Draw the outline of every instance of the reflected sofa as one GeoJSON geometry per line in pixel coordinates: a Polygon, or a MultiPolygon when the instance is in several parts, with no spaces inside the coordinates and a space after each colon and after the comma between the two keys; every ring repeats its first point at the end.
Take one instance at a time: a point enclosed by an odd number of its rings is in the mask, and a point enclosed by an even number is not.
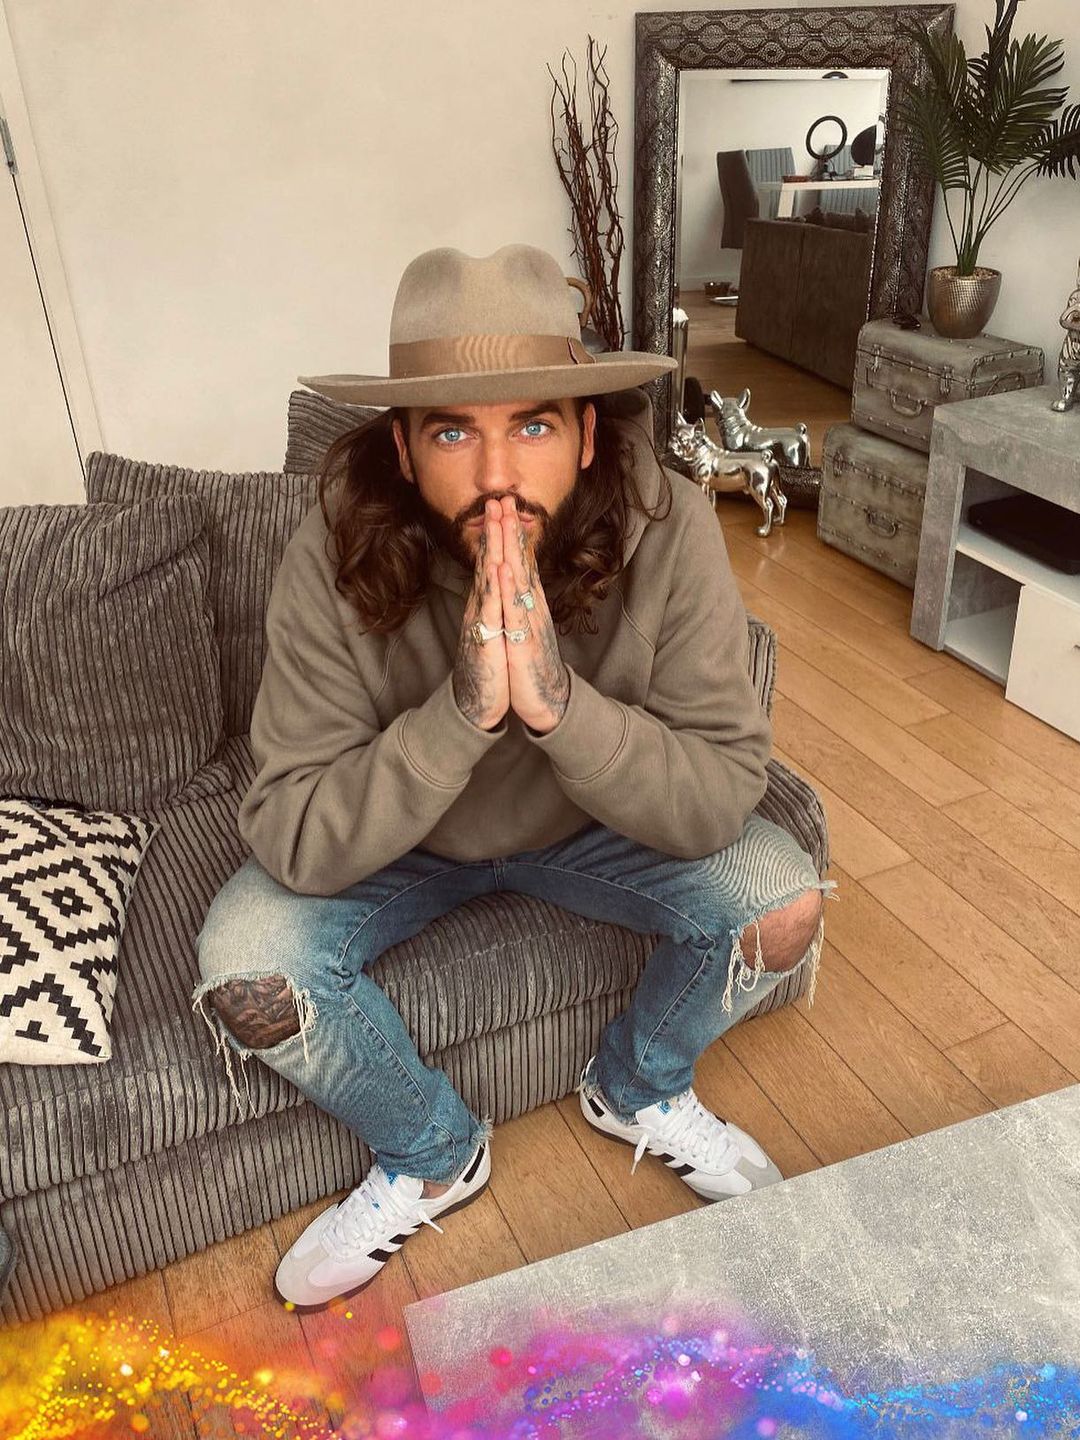
{"type": "Polygon", "coordinates": [[[858,333],[867,316],[870,269],[874,238],[873,217],[816,211],[805,217],[771,220],[751,219],[746,222],[734,333],[741,339],[850,391],[853,381],[858,333]]]}

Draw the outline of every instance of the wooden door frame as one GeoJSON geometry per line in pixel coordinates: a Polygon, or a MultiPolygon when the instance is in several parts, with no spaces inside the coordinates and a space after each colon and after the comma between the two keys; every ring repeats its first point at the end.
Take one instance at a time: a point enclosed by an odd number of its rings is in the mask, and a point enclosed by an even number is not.
{"type": "MultiPolygon", "coordinates": [[[[0,109],[9,127],[18,169],[15,179],[30,240],[30,246],[56,353],[62,386],[67,399],[81,463],[91,451],[104,449],[100,425],[43,176],[35,148],[30,118],[20,80],[4,2],[0,0],[0,109]]],[[[3,179],[11,175],[0,151],[3,179]]]]}

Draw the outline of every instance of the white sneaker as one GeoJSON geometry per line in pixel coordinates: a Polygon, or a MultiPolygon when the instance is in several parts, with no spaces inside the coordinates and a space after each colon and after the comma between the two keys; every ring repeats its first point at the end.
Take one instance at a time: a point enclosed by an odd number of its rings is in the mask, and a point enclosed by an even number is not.
{"type": "Polygon", "coordinates": [[[367,1285],[422,1223],[443,1233],[432,1217],[458,1209],[472,1201],[486,1187],[490,1174],[490,1146],[486,1141],[479,1146],[463,1172],[443,1194],[427,1199],[422,1198],[424,1180],[384,1170],[375,1162],[361,1184],[311,1222],[279,1263],[273,1282],[278,1299],[303,1313],[322,1310],[334,1299],[348,1297],[367,1285]]]}
{"type": "Polygon", "coordinates": [[[752,1138],[738,1127],[715,1116],[699,1100],[692,1088],[680,1095],[637,1111],[633,1121],[622,1120],[609,1106],[592,1073],[594,1056],[588,1061],[581,1074],[578,1088],[582,1113],[589,1124],[602,1133],[636,1146],[631,1174],[646,1151],[663,1160],[696,1193],[709,1200],[722,1200],[782,1181],[783,1175],[752,1138]]]}

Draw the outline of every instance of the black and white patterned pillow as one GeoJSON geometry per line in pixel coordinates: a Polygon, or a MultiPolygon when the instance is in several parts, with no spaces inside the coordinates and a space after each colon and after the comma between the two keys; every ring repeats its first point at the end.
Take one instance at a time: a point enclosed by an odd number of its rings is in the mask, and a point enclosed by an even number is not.
{"type": "Polygon", "coordinates": [[[99,1063],[111,1058],[110,1022],[117,979],[117,965],[127,908],[140,864],[159,825],[135,815],[109,813],[37,797],[0,799],[0,1061],[27,1064],[99,1063]]]}

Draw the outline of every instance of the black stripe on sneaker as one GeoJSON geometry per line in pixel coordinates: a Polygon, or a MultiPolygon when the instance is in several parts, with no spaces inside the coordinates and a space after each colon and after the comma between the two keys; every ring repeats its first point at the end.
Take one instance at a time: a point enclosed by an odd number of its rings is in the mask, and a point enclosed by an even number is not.
{"type": "Polygon", "coordinates": [[[474,1160],[462,1178],[467,1184],[474,1177],[481,1165],[485,1150],[485,1146],[481,1145],[478,1150],[474,1160]]]}
{"type": "MultiPolygon", "coordinates": [[[[396,1251],[379,1249],[369,1252],[369,1257],[385,1263],[396,1251]]],[[[400,1233],[394,1236],[386,1243],[391,1246],[400,1247],[415,1231],[411,1230],[408,1232],[400,1233]]]]}
{"type": "Polygon", "coordinates": [[[604,1112],[602,1107],[597,1102],[594,1097],[586,1095],[585,1098],[587,1103],[594,1114],[598,1117],[602,1117],[604,1112]]]}
{"type": "Polygon", "coordinates": [[[658,1158],[660,1158],[673,1169],[674,1173],[680,1176],[684,1176],[693,1172],[694,1166],[687,1164],[674,1164],[676,1157],[667,1152],[661,1152],[658,1158]]]}

